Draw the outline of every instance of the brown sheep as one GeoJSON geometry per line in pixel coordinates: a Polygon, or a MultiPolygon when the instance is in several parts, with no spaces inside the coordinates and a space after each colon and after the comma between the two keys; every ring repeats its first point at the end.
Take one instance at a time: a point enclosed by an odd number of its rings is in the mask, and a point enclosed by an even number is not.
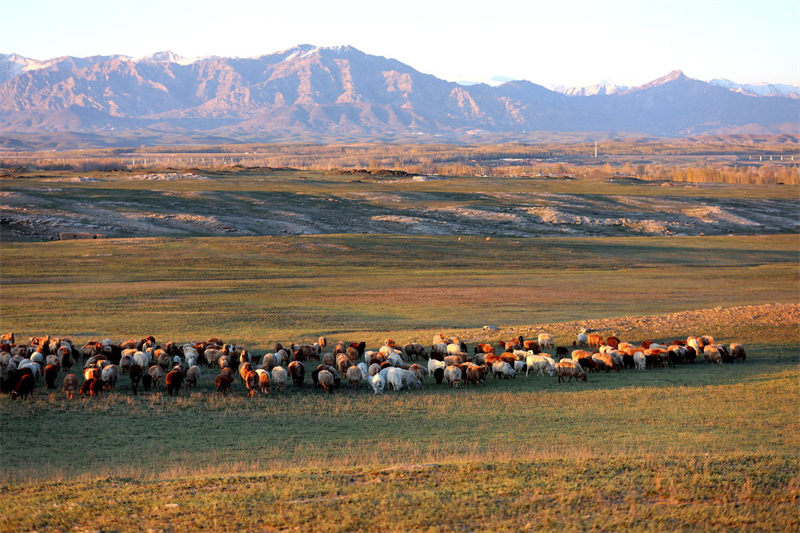
{"type": "Polygon", "coordinates": [[[248,373],[252,371],[252,367],[250,363],[244,362],[246,363],[240,363],[238,367],[238,374],[243,384],[245,383],[248,373]]]}
{"type": "Polygon", "coordinates": [[[231,387],[232,381],[232,377],[229,373],[225,372],[220,372],[215,379],[215,390],[224,396],[225,396],[231,387]]]}
{"type": "MultiPolygon", "coordinates": [[[[254,397],[258,391],[259,385],[259,377],[258,373],[252,370],[248,370],[244,378],[244,382],[248,390],[248,397],[254,397]]],[[[267,371],[263,371],[265,376],[267,371]]]]}
{"type": "Polygon", "coordinates": [[[31,374],[25,374],[18,382],[11,394],[13,401],[19,397],[27,399],[28,395],[32,395],[35,388],[35,382],[31,374]]]}
{"type": "Polygon", "coordinates": [[[614,336],[609,336],[606,340],[606,345],[611,346],[611,347],[616,349],[619,345],[620,344],[620,340],[618,337],[614,336]]]}
{"type": "Polygon", "coordinates": [[[592,348],[596,348],[604,344],[602,336],[598,334],[588,334],[588,345],[592,348]]]}
{"type": "Polygon", "coordinates": [[[129,367],[128,373],[131,381],[131,386],[133,395],[137,395],[138,389],[139,384],[142,378],[143,371],[140,365],[134,364],[129,367]]]}
{"type": "Polygon", "coordinates": [[[354,362],[350,359],[348,355],[339,354],[336,359],[336,367],[341,375],[346,375],[348,369],[355,366],[354,362]]]}
{"type": "MultiPolygon", "coordinates": [[[[359,350],[355,347],[351,346],[345,350],[345,354],[352,364],[356,364],[359,358],[359,350]]],[[[338,356],[337,359],[338,361],[338,356]]]]}
{"type": "MultiPolygon", "coordinates": [[[[258,375],[258,383],[260,392],[263,394],[269,395],[271,386],[271,378],[270,373],[263,369],[259,369],[255,371],[258,375]]],[[[282,390],[282,383],[279,389],[282,390]]],[[[273,373],[275,370],[273,368],[273,373]]]]}
{"type": "Polygon", "coordinates": [[[167,373],[165,379],[165,383],[167,391],[169,396],[178,396],[182,383],[183,379],[183,373],[179,370],[175,369],[167,373]]]}
{"type": "Polygon", "coordinates": [[[47,389],[55,389],[56,387],[55,382],[58,376],[59,372],[59,368],[56,366],[51,364],[46,366],[44,372],[44,376],[47,389]]]}
{"type": "Polygon", "coordinates": [[[486,385],[486,378],[488,375],[488,367],[485,365],[481,365],[469,364],[466,369],[466,377],[465,382],[469,384],[477,385],[482,384],[486,385]]]}
{"type": "Polygon", "coordinates": [[[287,370],[292,379],[294,387],[300,387],[304,384],[305,369],[304,365],[300,362],[294,361],[288,364],[287,370]]]}
{"type": "Polygon", "coordinates": [[[69,374],[63,379],[63,384],[66,395],[69,400],[73,400],[74,396],[78,389],[78,382],[76,374],[69,374]]]}

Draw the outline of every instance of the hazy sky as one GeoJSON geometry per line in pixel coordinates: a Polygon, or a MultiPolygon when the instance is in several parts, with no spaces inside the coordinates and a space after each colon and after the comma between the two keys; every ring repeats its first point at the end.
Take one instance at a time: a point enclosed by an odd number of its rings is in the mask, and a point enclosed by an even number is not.
{"type": "Polygon", "coordinates": [[[249,57],[267,54],[305,43],[326,46],[349,44],[367,53],[394,58],[419,70],[450,81],[487,80],[496,75],[527,80],[546,85],[588,85],[604,81],[631,85],[647,82],[678,68],[696,79],[726,78],[739,82],[794,83],[800,81],[800,0],[574,1],[444,1],[440,0],[302,1],[104,0],[100,1],[0,0],[0,52],[41,59],[65,55],[79,56],[121,54],[137,57],[168,49],[187,57],[210,55],[249,57]]]}

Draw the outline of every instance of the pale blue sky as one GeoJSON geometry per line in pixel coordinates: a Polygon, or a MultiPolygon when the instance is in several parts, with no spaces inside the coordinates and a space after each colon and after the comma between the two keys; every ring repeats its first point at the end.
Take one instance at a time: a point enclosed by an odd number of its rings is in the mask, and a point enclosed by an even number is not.
{"type": "Polygon", "coordinates": [[[326,46],[349,44],[365,52],[395,58],[423,72],[453,81],[486,80],[496,75],[525,79],[541,84],[589,85],[605,80],[628,85],[644,83],[678,68],[698,79],[726,78],[743,83],[761,82],[790,83],[800,82],[800,0],[658,1],[502,1],[380,0],[366,1],[278,1],[80,0],[0,0],[0,52],[42,59],[65,55],[79,56],[121,54],[137,57],[168,49],[188,57],[211,55],[249,57],[270,53],[305,43],[326,46]]]}

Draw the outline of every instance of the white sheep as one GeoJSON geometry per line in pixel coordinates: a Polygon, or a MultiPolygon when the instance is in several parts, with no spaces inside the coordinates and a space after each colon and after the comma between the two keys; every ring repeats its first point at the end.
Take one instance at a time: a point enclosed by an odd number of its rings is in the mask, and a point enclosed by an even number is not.
{"type": "Polygon", "coordinates": [[[546,373],[551,376],[555,375],[555,364],[552,358],[539,355],[530,354],[526,359],[526,377],[531,370],[537,373],[537,375],[542,376],[546,373]]]}
{"type": "Polygon", "coordinates": [[[442,361],[439,361],[435,359],[429,359],[428,362],[428,367],[427,367],[429,375],[433,375],[434,371],[439,368],[444,369],[446,368],[446,364],[442,361]]]}
{"type": "Polygon", "coordinates": [[[462,374],[461,369],[456,366],[447,366],[444,371],[444,376],[448,383],[450,388],[457,388],[461,382],[462,378],[462,374]]]}
{"type": "Polygon", "coordinates": [[[280,392],[282,392],[286,383],[288,379],[288,372],[284,367],[280,366],[276,366],[272,368],[271,377],[276,389],[280,392]]]}
{"type": "Polygon", "coordinates": [[[588,338],[587,334],[582,332],[577,335],[576,342],[576,346],[582,347],[587,345],[588,343],[588,338]]]}
{"type": "Polygon", "coordinates": [[[546,333],[542,333],[538,335],[538,343],[542,349],[547,347],[552,348],[554,347],[554,342],[553,338],[550,334],[546,333]]]}
{"type": "Polygon", "coordinates": [[[370,381],[370,384],[376,394],[382,394],[384,390],[385,386],[385,382],[381,376],[380,372],[374,375],[373,375],[370,381]]]}
{"type": "Polygon", "coordinates": [[[393,390],[398,391],[404,389],[413,389],[420,388],[421,385],[415,375],[410,371],[399,368],[391,368],[387,369],[386,380],[387,384],[390,385],[393,390]]]}
{"type": "Polygon", "coordinates": [[[636,369],[639,370],[646,370],[646,358],[640,350],[634,353],[633,357],[636,369]]]}
{"type": "Polygon", "coordinates": [[[497,378],[499,374],[499,376],[505,379],[511,378],[515,378],[516,374],[515,370],[511,366],[510,364],[504,361],[498,361],[493,364],[491,368],[494,377],[497,378]]]}

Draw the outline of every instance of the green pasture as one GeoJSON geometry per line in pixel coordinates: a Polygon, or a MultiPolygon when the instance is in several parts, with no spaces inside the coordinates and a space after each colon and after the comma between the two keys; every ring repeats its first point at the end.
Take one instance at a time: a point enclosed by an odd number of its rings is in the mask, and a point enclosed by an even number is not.
{"type": "Polygon", "coordinates": [[[320,336],[381,342],[388,334],[404,341],[430,339],[426,331],[480,328],[485,325],[518,325],[661,313],[724,306],[796,302],[798,293],[797,242],[796,235],[732,237],[494,239],[379,235],[329,235],[292,237],[141,239],[3,244],[0,328],[24,337],[45,334],[73,337],[78,343],[97,337],[119,340],[149,335],[182,342],[215,336],[264,351],[278,341],[308,341],[320,336]]]}

